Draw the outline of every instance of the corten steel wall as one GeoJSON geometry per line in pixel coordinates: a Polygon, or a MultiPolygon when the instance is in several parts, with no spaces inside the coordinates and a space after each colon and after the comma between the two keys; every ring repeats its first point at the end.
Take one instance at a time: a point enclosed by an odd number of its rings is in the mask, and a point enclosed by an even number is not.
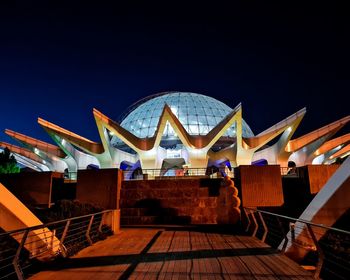
{"type": "Polygon", "coordinates": [[[234,169],[235,175],[235,184],[239,191],[239,195],[242,201],[242,206],[248,207],[271,206],[280,206],[284,203],[280,165],[255,166],[247,165],[242,165],[234,169]]]}
{"type": "Polygon", "coordinates": [[[192,224],[231,224],[232,200],[232,195],[224,185],[221,179],[185,178],[175,179],[123,181],[121,192],[121,218],[123,224],[145,224],[150,223],[150,220],[156,216],[156,220],[151,221],[155,223],[167,223],[192,224]]]}
{"type": "Polygon", "coordinates": [[[318,193],[328,180],[334,173],[339,167],[340,166],[336,164],[334,165],[309,165],[298,168],[299,169],[298,171],[301,177],[303,177],[310,189],[310,194],[314,194],[318,193]]]}
{"type": "Polygon", "coordinates": [[[99,169],[95,170],[79,170],[78,172],[76,194],[76,198],[81,202],[87,202],[106,209],[119,209],[119,202],[121,182],[123,177],[121,170],[117,169],[99,169]]]}
{"type": "Polygon", "coordinates": [[[63,175],[61,173],[51,172],[23,172],[25,173],[11,174],[4,174],[0,176],[0,182],[4,185],[23,203],[27,206],[44,205],[50,207],[51,203],[52,185],[52,181],[53,177],[60,177],[63,175]]]}

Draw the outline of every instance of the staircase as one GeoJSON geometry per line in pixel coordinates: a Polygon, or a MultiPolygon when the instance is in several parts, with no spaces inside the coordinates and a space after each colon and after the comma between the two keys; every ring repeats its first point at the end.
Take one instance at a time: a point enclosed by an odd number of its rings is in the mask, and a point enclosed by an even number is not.
{"type": "Polygon", "coordinates": [[[120,202],[121,212],[121,225],[135,225],[178,224],[182,225],[187,224],[217,224],[220,220],[220,216],[228,216],[229,207],[227,207],[226,202],[225,189],[222,185],[222,179],[202,179],[204,178],[195,179],[191,178],[178,180],[174,179],[150,180],[144,180],[124,181],[122,185],[120,202]]]}

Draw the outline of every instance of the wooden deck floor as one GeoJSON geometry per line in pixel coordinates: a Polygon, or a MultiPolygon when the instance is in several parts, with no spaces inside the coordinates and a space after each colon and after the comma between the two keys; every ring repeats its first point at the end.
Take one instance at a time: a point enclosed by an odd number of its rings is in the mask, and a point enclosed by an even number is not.
{"type": "Polygon", "coordinates": [[[313,279],[311,274],[283,255],[279,254],[257,239],[252,237],[203,232],[193,230],[169,229],[135,228],[131,229],[123,229],[121,234],[115,235],[86,248],[73,257],[62,261],[59,265],[48,266],[46,271],[41,272],[28,279],[35,280],[48,279],[52,280],[57,279],[162,279],[313,279]]]}

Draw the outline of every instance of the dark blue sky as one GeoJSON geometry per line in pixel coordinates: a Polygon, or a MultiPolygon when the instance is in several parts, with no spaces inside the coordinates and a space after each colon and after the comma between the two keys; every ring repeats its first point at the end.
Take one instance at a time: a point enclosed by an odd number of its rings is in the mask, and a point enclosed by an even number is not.
{"type": "MultiPolygon", "coordinates": [[[[325,3],[305,1],[277,1],[237,2],[233,5],[219,3],[206,6],[202,3],[181,5],[175,1],[165,1],[161,4],[109,5],[96,0],[94,4],[72,1],[75,5],[52,1],[18,4],[2,2],[0,6],[0,94],[1,98],[0,129],[8,128],[47,141],[48,137],[36,122],[39,116],[91,139],[99,140],[91,109],[95,107],[115,120],[134,102],[148,95],[163,91],[172,90],[197,92],[217,98],[232,107],[242,102],[243,116],[256,134],[305,106],[308,111],[297,134],[305,133],[349,114],[349,29],[350,25],[346,9],[331,2],[325,3]]],[[[0,140],[11,141],[3,133],[0,140]]]]}

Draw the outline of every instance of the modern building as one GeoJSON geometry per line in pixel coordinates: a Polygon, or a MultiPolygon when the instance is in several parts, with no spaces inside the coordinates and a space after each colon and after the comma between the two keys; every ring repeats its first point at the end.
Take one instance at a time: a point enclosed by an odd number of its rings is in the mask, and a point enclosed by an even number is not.
{"type": "Polygon", "coordinates": [[[164,92],[147,97],[134,104],[129,108],[119,124],[94,108],[93,113],[101,141],[97,143],[40,118],[38,122],[47,132],[57,145],[53,145],[7,129],[5,133],[17,140],[24,148],[1,142],[0,147],[9,147],[22,164],[37,170],[68,171],[71,175],[79,169],[94,168],[118,168],[131,170],[140,169],[146,174],[161,169],[170,174],[171,170],[184,167],[204,170],[209,167],[248,165],[257,163],[278,164],[285,168],[290,160],[298,166],[309,164],[329,164],[350,154],[350,134],[331,139],[350,119],[348,116],[298,138],[291,139],[306,112],[305,107],[262,132],[254,134],[242,117],[242,107],[240,103],[233,109],[227,105],[211,97],[195,93],[183,92],[164,92]]]}

